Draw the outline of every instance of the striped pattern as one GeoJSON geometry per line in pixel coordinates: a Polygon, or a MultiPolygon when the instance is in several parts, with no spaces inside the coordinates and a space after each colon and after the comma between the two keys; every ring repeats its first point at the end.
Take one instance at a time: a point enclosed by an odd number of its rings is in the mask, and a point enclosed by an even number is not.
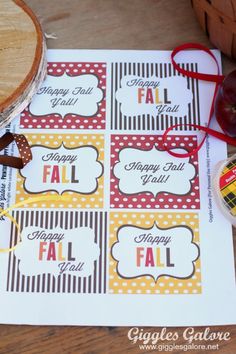
{"type": "MultiPolygon", "coordinates": [[[[121,78],[127,75],[136,75],[144,78],[148,78],[154,75],[155,76],[161,78],[171,76],[181,75],[175,70],[171,64],[163,63],[156,64],[152,63],[112,63],[111,78],[111,129],[114,130],[151,130],[150,131],[165,130],[172,125],[177,124],[182,124],[182,126],[174,130],[186,130],[185,124],[200,124],[199,95],[199,88],[198,81],[187,77],[187,85],[193,94],[193,99],[192,103],[188,105],[188,114],[183,117],[179,117],[161,114],[158,116],[153,116],[149,114],[145,114],[137,116],[128,116],[122,115],[120,108],[121,104],[115,99],[115,93],[120,87],[121,78]]],[[[193,71],[198,71],[198,65],[193,63],[189,64],[181,64],[182,68],[193,71]]],[[[188,130],[196,130],[193,128],[189,127],[188,130]]]]}
{"type": "MultiPolygon", "coordinates": [[[[65,229],[70,229],[80,227],[89,227],[93,229],[95,233],[95,242],[100,246],[100,258],[95,262],[94,273],[88,277],[80,277],[68,274],[63,274],[56,277],[50,274],[45,274],[34,276],[25,276],[19,273],[18,262],[13,252],[9,253],[7,286],[6,290],[13,292],[25,292],[48,293],[106,293],[107,262],[106,257],[107,242],[106,238],[107,232],[107,214],[103,212],[90,212],[84,211],[80,212],[74,211],[14,211],[13,216],[21,226],[21,229],[28,226],[34,226],[49,229],[53,229],[59,226],[65,229]]],[[[10,247],[17,243],[17,231],[12,225],[11,234],[10,247]]]]}

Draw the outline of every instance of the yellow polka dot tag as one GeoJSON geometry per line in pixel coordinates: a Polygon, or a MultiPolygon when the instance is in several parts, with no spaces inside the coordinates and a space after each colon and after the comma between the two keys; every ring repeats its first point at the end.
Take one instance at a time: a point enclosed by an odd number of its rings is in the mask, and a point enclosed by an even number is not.
{"type": "MultiPolygon", "coordinates": [[[[39,201],[33,204],[33,208],[103,208],[103,201],[104,179],[103,175],[104,155],[104,134],[88,134],[84,135],[74,134],[30,134],[26,136],[31,146],[34,157],[30,165],[27,166],[27,170],[20,171],[17,176],[16,193],[16,202],[23,202],[28,198],[35,195],[50,196],[61,195],[70,197],[69,201],[57,200],[53,201],[49,200],[39,201]],[[83,151],[79,148],[87,148],[91,157],[90,161],[94,161],[95,169],[95,174],[93,180],[90,184],[90,190],[76,189],[79,183],[76,173],[82,162],[78,162],[76,167],[73,158],[75,159],[77,151],[83,151]],[[50,162],[49,156],[53,157],[53,163],[50,162]],[[37,175],[34,174],[37,169],[37,175]],[[39,163],[42,159],[41,166],[39,163]],[[40,183],[36,182],[40,179],[40,183]],[[35,177],[32,177],[33,172],[35,177]]],[[[87,160],[83,161],[85,171],[88,177],[90,172],[90,167],[87,160]]],[[[22,207],[28,207],[27,204],[22,207]]],[[[86,189],[88,184],[86,183],[86,189]]]]}
{"type": "Polygon", "coordinates": [[[201,294],[201,274],[200,253],[198,213],[173,213],[175,212],[162,213],[156,212],[152,213],[112,212],[110,215],[110,235],[109,246],[110,250],[109,269],[109,292],[113,294],[201,294]]]}

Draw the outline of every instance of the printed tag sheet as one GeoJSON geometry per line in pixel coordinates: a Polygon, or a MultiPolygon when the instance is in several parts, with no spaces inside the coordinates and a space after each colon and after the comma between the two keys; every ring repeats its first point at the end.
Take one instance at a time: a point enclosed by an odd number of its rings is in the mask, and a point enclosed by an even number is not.
{"type": "MultiPolygon", "coordinates": [[[[174,326],[236,324],[234,268],[231,226],[220,213],[213,195],[212,177],[216,164],[226,157],[226,145],[209,136],[198,154],[182,158],[173,157],[163,149],[163,132],[172,125],[181,124],[167,137],[167,146],[177,152],[186,153],[196,148],[203,135],[187,124],[193,123],[203,125],[207,123],[214,85],[181,76],[172,68],[169,51],[104,51],[48,50],[48,76],[31,103],[6,129],[25,134],[32,148],[33,160],[20,171],[0,166],[1,196],[1,208],[5,209],[14,204],[19,205],[12,212],[15,223],[3,216],[0,222],[2,248],[17,245],[20,233],[21,241],[13,252],[0,254],[1,269],[0,286],[2,309],[0,319],[2,323],[89,325],[127,325],[174,326]],[[66,199],[54,198],[65,195],[66,199]]],[[[181,54],[177,57],[182,67],[194,71],[214,73],[213,61],[202,53],[195,51],[181,54]]],[[[4,153],[16,153],[14,146],[9,146],[4,153]]],[[[214,51],[219,60],[219,53],[214,51]]]]}

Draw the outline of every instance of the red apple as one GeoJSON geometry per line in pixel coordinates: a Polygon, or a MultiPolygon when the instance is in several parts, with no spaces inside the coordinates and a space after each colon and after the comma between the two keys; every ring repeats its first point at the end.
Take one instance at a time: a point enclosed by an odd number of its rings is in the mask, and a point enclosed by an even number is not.
{"type": "Polygon", "coordinates": [[[226,76],[219,90],[215,103],[215,112],[216,118],[220,126],[225,133],[231,136],[236,137],[236,69],[230,73],[230,74],[226,76]]]}

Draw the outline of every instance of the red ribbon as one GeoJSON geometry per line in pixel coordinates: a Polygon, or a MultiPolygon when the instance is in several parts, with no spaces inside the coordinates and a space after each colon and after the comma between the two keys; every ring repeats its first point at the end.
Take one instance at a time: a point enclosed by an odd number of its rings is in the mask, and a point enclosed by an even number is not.
{"type": "Polygon", "coordinates": [[[212,101],[208,120],[207,127],[195,124],[186,124],[185,126],[196,128],[205,133],[204,137],[196,149],[191,150],[191,151],[184,154],[179,153],[175,152],[168,147],[166,142],[168,133],[172,130],[177,127],[183,126],[183,124],[178,124],[170,126],[163,134],[163,148],[170,154],[175,157],[189,157],[196,153],[200,150],[204,143],[207,135],[208,134],[228,143],[231,145],[236,146],[236,139],[222,133],[209,128],[210,122],[212,118],[214,111],[214,106],[216,97],[220,86],[224,80],[224,76],[220,74],[220,70],[218,62],[214,54],[206,47],[200,44],[196,43],[186,43],[175,48],[171,54],[171,58],[172,64],[177,71],[183,75],[192,78],[196,79],[215,83],[215,87],[212,101]],[[217,70],[217,74],[208,74],[195,72],[183,69],[180,65],[176,63],[175,58],[176,54],[180,52],[189,49],[194,49],[201,50],[205,52],[212,57],[216,64],[217,70]]]}

